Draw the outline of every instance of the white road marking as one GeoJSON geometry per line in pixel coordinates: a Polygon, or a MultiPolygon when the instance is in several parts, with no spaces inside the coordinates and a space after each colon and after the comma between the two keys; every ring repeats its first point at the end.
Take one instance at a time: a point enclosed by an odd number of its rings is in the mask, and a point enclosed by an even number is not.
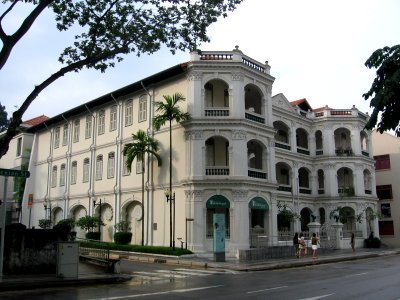
{"type": "Polygon", "coordinates": [[[157,270],[157,273],[166,273],[174,275],[176,274],[183,275],[203,276],[209,276],[210,274],[201,273],[188,271],[189,270],[184,271],[168,270],[157,270]]]}
{"type": "Polygon", "coordinates": [[[278,289],[285,288],[289,287],[287,286],[278,286],[280,287],[276,287],[265,289],[260,290],[252,291],[247,292],[247,294],[262,292],[267,291],[278,289]]]}
{"type": "Polygon", "coordinates": [[[177,278],[185,278],[189,276],[176,274],[169,272],[167,273],[159,272],[164,270],[159,270],[156,272],[148,272],[140,271],[132,273],[132,275],[136,275],[153,278],[155,277],[160,278],[168,278],[172,277],[177,278]]]}
{"type": "Polygon", "coordinates": [[[331,296],[331,295],[335,295],[333,294],[327,294],[325,295],[318,296],[309,298],[298,299],[301,300],[315,300],[331,296]]]}
{"type": "Polygon", "coordinates": [[[345,276],[346,278],[351,277],[360,276],[368,274],[368,272],[363,272],[365,273],[359,273],[347,275],[345,276]]]}
{"type": "Polygon", "coordinates": [[[89,300],[111,300],[126,299],[142,297],[149,296],[159,295],[177,293],[181,293],[197,291],[202,290],[216,288],[224,286],[222,285],[217,285],[213,286],[208,286],[195,288],[183,289],[175,290],[160,292],[149,293],[143,294],[129,295],[112,297],[102,298],[95,298],[89,300]]]}

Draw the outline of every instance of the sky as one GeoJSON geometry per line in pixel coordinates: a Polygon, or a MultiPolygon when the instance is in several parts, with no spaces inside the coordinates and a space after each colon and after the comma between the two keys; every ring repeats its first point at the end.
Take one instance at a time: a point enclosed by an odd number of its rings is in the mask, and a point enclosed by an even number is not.
{"type": "MultiPolygon", "coordinates": [[[[245,0],[236,10],[209,27],[208,33],[211,42],[199,46],[200,50],[231,51],[237,45],[244,54],[260,62],[268,61],[271,68],[271,75],[275,77],[272,94],[283,93],[289,101],[306,98],[312,108],[316,108],[327,105],[332,108],[347,109],[355,105],[360,111],[372,113],[368,102],[363,99],[362,94],[368,91],[374,79],[376,70],[371,70],[365,67],[365,62],[376,49],[399,44],[400,16],[400,0],[245,0]]],[[[179,52],[174,56],[165,48],[154,54],[137,57],[133,55],[125,56],[125,60],[104,73],[85,69],[78,73],[72,73],[62,77],[40,94],[24,115],[23,121],[43,114],[52,117],[79,105],[170,67],[189,60],[189,53],[179,52]]],[[[55,28],[52,14],[48,12],[40,17],[31,29],[16,46],[6,64],[0,72],[0,103],[5,106],[9,116],[23,101],[36,85],[40,83],[61,67],[57,60],[60,53],[72,39],[71,33],[60,33],[55,28]]],[[[27,10],[20,9],[12,17],[5,19],[6,32],[11,33],[18,25],[27,10]]],[[[6,10],[4,4],[0,4],[0,15],[6,10]]]]}

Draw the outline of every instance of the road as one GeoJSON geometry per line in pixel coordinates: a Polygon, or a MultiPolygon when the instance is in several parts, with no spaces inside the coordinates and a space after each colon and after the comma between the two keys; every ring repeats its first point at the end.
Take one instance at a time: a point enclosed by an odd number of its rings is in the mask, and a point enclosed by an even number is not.
{"type": "Polygon", "coordinates": [[[18,292],[0,293],[0,300],[19,299],[43,300],[52,299],[62,300],[67,299],[102,299],[106,300],[139,299],[230,299],[280,299],[315,300],[320,299],[333,300],[337,299],[390,300],[400,300],[400,256],[387,256],[385,257],[332,264],[318,265],[300,268],[269,271],[241,273],[235,272],[215,272],[208,270],[192,269],[156,264],[123,263],[122,270],[127,273],[131,273],[135,278],[131,281],[123,284],[68,288],[47,289],[24,292],[18,292]]]}

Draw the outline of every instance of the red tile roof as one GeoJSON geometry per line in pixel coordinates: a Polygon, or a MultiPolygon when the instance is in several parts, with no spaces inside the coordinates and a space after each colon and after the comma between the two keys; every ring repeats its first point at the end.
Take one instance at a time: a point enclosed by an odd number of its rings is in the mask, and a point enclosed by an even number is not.
{"type": "Polygon", "coordinates": [[[22,122],[22,125],[30,126],[34,126],[40,124],[49,119],[50,118],[44,115],[42,115],[22,122]]]}

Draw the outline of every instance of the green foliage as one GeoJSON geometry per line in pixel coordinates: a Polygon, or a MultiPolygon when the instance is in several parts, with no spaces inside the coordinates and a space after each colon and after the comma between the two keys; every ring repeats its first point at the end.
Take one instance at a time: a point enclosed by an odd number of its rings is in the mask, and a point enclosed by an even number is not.
{"type": "Polygon", "coordinates": [[[119,232],[129,232],[131,230],[130,223],[132,222],[126,221],[122,221],[118,222],[115,226],[116,230],[119,232]]]}
{"type": "Polygon", "coordinates": [[[144,158],[146,153],[150,153],[156,158],[158,162],[158,166],[161,166],[162,162],[161,157],[157,152],[159,149],[158,141],[152,137],[148,135],[142,130],[139,129],[136,134],[132,134],[133,143],[125,144],[123,151],[123,155],[127,157],[126,161],[126,165],[129,171],[131,171],[132,162],[136,157],[138,161],[142,161],[142,166],[144,170],[144,158]]]}
{"type": "Polygon", "coordinates": [[[132,233],[130,232],[116,232],[114,235],[114,241],[116,244],[125,245],[129,244],[131,241],[132,237],[132,233]]]}
{"type": "Polygon", "coordinates": [[[50,229],[51,225],[51,220],[47,219],[39,219],[38,224],[39,227],[43,229],[50,229]]]}
{"type": "Polygon", "coordinates": [[[5,106],[1,105],[1,102],[0,104],[0,132],[2,132],[6,130],[8,126],[9,122],[8,118],[7,117],[8,115],[5,106]]]}
{"type": "Polygon", "coordinates": [[[363,211],[356,215],[352,214],[354,212],[346,207],[344,207],[339,206],[330,212],[329,217],[331,220],[332,218],[337,222],[341,221],[340,222],[344,224],[347,223],[351,222],[354,220],[359,223],[361,223],[363,216],[364,211],[363,211]]]}
{"type": "Polygon", "coordinates": [[[165,255],[172,255],[177,256],[189,254],[194,254],[189,250],[176,247],[174,251],[171,247],[155,246],[151,246],[129,245],[119,245],[114,243],[96,242],[85,241],[81,241],[80,244],[81,247],[89,247],[102,249],[107,248],[111,250],[124,251],[130,252],[149,253],[165,255]]]}
{"type": "Polygon", "coordinates": [[[279,213],[279,215],[283,222],[288,222],[290,223],[297,219],[301,220],[301,216],[298,214],[293,212],[289,209],[288,209],[286,204],[282,204],[282,203],[278,201],[277,206],[279,213]]]}
{"type": "Polygon", "coordinates": [[[81,217],[75,224],[80,227],[80,228],[85,230],[88,232],[93,232],[94,229],[99,227],[99,225],[102,226],[106,225],[99,219],[101,218],[89,216],[87,215],[88,216],[81,217]]]}
{"type": "Polygon", "coordinates": [[[171,127],[170,122],[175,121],[178,123],[189,120],[191,115],[187,112],[182,112],[179,106],[179,102],[185,101],[185,97],[180,93],[176,93],[171,96],[169,95],[163,95],[165,102],[161,101],[155,101],[156,112],[159,114],[153,118],[153,124],[156,130],[159,130],[164,124],[168,122],[171,127]]]}
{"type": "Polygon", "coordinates": [[[376,76],[369,91],[362,96],[367,100],[370,99],[370,107],[373,107],[373,111],[369,120],[365,128],[372,130],[377,125],[377,130],[381,133],[390,130],[394,130],[397,136],[400,136],[400,129],[399,125],[400,119],[400,45],[396,45],[392,47],[385,47],[374,52],[365,63],[366,67],[370,68],[377,68],[376,76]],[[380,114],[380,122],[377,121],[380,114]]]}
{"type": "Polygon", "coordinates": [[[87,239],[92,240],[100,240],[101,236],[101,233],[97,231],[98,232],[87,232],[85,236],[87,239]]]}
{"type": "Polygon", "coordinates": [[[364,246],[367,248],[380,248],[381,244],[381,240],[379,238],[375,237],[370,237],[364,240],[364,246]]]}
{"type": "Polygon", "coordinates": [[[75,220],[72,218],[65,218],[67,219],[63,219],[58,222],[56,226],[59,225],[63,225],[64,227],[64,225],[68,226],[72,229],[75,225],[75,220]]]}

